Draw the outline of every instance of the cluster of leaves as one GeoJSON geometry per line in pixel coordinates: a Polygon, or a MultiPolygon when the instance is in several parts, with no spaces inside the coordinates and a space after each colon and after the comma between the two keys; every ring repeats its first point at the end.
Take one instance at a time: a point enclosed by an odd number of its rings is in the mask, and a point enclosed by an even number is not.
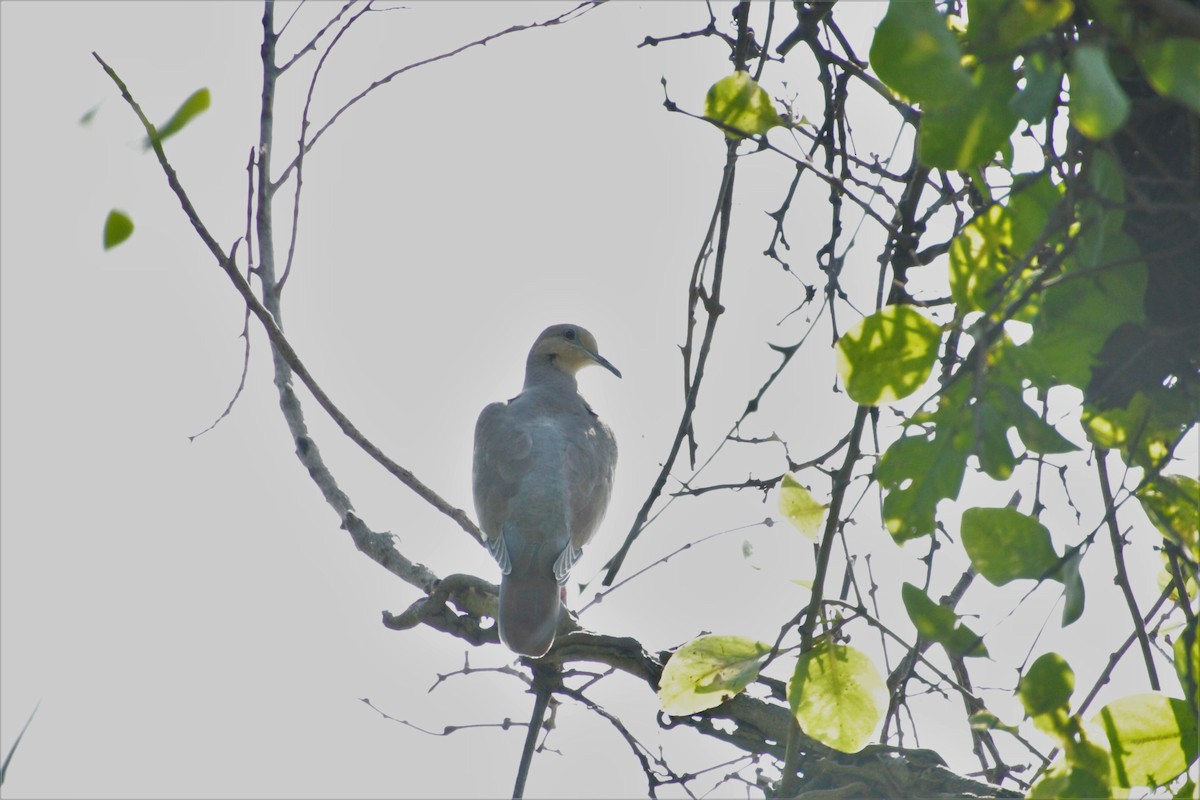
{"type": "MultiPolygon", "coordinates": [[[[1056,653],[1045,653],[1028,668],[1017,689],[1023,707],[1036,726],[1058,739],[1065,757],[1050,768],[1030,792],[1031,798],[1088,797],[1109,797],[1113,789],[1164,785],[1183,773],[1197,757],[1197,718],[1188,702],[1154,693],[1126,696],[1106,705],[1087,722],[1077,713],[1071,713],[1070,702],[1074,687],[1074,673],[1066,660],[1056,653]]],[[[1015,729],[1000,722],[995,716],[983,711],[972,719],[974,725],[1011,732],[1015,729]]],[[[1191,797],[1197,787],[1190,782],[1179,791],[1179,797],[1191,797]]]]}
{"type": "MultiPolygon", "coordinates": [[[[1045,525],[1014,508],[968,508],[955,523],[938,517],[939,502],[958,498],[971,456],[988,477],[1006,482],[1021,463],[1081,449],[1047,421],[1047,396],[1059,386],[1084,391],[1083,427],[1096,451],[1116,450],[1144,475],[1134,494],[1160,533],[1177,575],[1194,576],[1200,561],[1200,484],[1188,477],[1162,475],[1179,441],[1196,422],[1200,383],[1184,369],[1114,399],[1097,389],[1105,350],[1131,326],[1148,326],[1146,297],[1152,258],[1127,227],[1129,167],[1106,141],[1130,122],[1131,102],[1125,87],[1142,81],[1186,115],[1200,113],[1200,40],[1177,37],[1162,23],[1144,20],[1123,0],[1100,0],[1080,9],[1069,0],[965,0],[965,18],[941,12],[932,0],[891,0],[870,48],[870,67],[897,96],[917,108],[918,155],[924,167],[960,173],[976,211],[950,242],[947,274],[955,320],[942,327],[911,304],[888,305],[846,330],[837,343],[838,372],[850,398],[864,407],[894,403],[925,387],[940,357],[943,376],[930,401],[905,420],[906,434],[887,447],[874,474],[885,491],[883,521],[897,543],[933,535],[942,524],[957,531],[974,571],[997,587],[1018,579],[1062,583],[1064,627],[1080,619],[1086,599],[1079,569],[1092,537],[1057,553],[1045,525]],[[1020,124],[1046,126],[1043,169],[1014,175],[1014,139],[1020,124]],[[1063,116],[1076,133],[1056,138],[1051,126],[1063,116]],[[1032,332],[1022,344],[1013,340],[1013,322],[1032,332]],[[1018,455],[1009,442],[1013,429],[1027,452],[1018,455]]],[[[1186,698],[1149,694],[1117,699],[1086,722],[1069,710],[1074,675],[1061,656],[1045,655],[1026,671],[1017,690],[1029,718],[1060,742],[1064,755],[1031,789],[1032,797],[1106,797],[1119,787],[1168,785],[1196,760],[1197,673],[1200,669],[1194,614],[1176,639],[1175,664],[1186,698]]],[[[787,695],[802,730],[831,747],[853,753],[868,743],[883,713],[884,683],[866,655],[825,635],[798,656],[787,695]]],[[[660,696],[664,712],[683,716],[717,706],[745,688],[778,653],[767,645],[733,636],[704,636],[680,649],[664,670],[660,696]]],[[[787,123],[748,72],[738,72],[715,83],[706,98],[705,115],[731,138],[759,137],[787,123]]],[[[983,641],[954,612],[911,584],[904,584],[903,603],[919,634],[957,658],[988,656],[983,641]]],[[[789,475],[779,492],[782,512],[813,538],[824,509],[789,475]]],[[[1176,587],[1176,600],[1190,607],[1196,583],[1189,579],[1176,587]]],[[[986,711],[974,720],[982,728],[1015,732],[986,711]]]]}

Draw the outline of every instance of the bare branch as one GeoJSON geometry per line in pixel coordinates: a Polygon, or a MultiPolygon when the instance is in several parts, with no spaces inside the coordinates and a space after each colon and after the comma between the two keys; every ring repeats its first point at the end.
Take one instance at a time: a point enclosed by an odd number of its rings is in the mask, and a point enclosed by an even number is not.
{"type": "MultiPolygon", "coordinates": [[[[733,179],[736,161],[736,145],[730,145],[727,151],[722,183],[718,193],[718,213],[713,217],[720,220],[717,255],[712,282],[713,287],[711,296],[705,296],[705,304],[709,314],[704,337],[696,363],[695,374],[687,388],[684,406],[679,425],[668,454],[653,485],[620,549],[606,564],[607,572],[603,580],[605,586],[611,586],[633,542],[645,527],[651,509],[661,494],[684,440],[688,435],[718,317],[724,311],[719,302],[724,253],[724,245],[727,240],[729,219],[732,200],[733,179]]],[[[698,286],[699,272],[693,272],[693,287],[698,286]]],[[[705,241],[711,240],[714,228],[711,224],[705,241]]]]}
{"type": "MultiPolygon", "coordinates": [[[[324,35],[350,8],[357,0],[348,0],[336,14],[299,50],[285,63],[277,68],[279,73],[283,73],[306,54],[315,50],[318,42],[324,35]]],[[[279,35],[283,34],[291,20],[290,17],[288,21],[280,31],[279,35]]],[[[293,18],[303,4],[302,1],[293,13],[293,18]]]]}
{"type": "MultiPolygon", "coordinates": [[[[258,299],[233,262],[224,253],[197,213],[156,137],[150,136],[152,146],[171,189],[179,201],[187,218],[218,264],[225,272],[247,306],[262,325],[275,350],[344,433],[391,474],[442,513],[449,517],[481,545],[484,541],[482,533],[462,510],[452,506],[422,482],[410,471],[392,460],[358,430],[333,402],[304,365],[272,315],[258,299]]],[[[121,91],[122,95],[150,135],[153,127],[116,72],[97,53],[92,54],[121,91]]],[[[418,573],[425,568],[412,565],[402,577],[420,585],[426,583],[427,577],[418,573]]],[[[345,519],[351,510],[345,496],[334,506],[345,519]]],[[[313,447],[310,441],[297,441],[298,449],[313,447]]],[[[334,492],[337,487],[327,487],[334,492]]]]}
{"type": "Polygon", "coordinates": [[[471,48],[482,46],[502,37],[515,33],[562,24],[576,19],[607,0],[586,0],[567,12],[546,20],[522,25],[514,25],[504,30],[489,35],[446,52],[399,68],[378,79],[348,101],[331,116],[318,130],[281,174],[279,178],[273,185],[273,189],[285,183],[293,169],[297,167],[304,154],[311,150],[329,128],[349,109],[376,89],[388,83],[397,77],[411,70],[453,57],[471,48]]]}

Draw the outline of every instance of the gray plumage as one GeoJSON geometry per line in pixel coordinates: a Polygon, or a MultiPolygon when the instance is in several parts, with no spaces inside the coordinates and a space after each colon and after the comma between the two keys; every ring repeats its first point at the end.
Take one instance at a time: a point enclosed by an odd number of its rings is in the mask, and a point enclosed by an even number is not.
{"type": "Polygon", "coordinates": [[[577,325],[554,325],[540,334],[527,357],[524,390],[512,400],[490,404],[480,414],[475,431],[473,479],[474,500],[482,529],[502,572],[498,619],[500,638],[512,651],[537,658],[552,646],[561,612],[560,587],[565,584],[571,568],[601,523],[610,497],[617,456],[615,437],[577,392],[576,371],[589,364],[599,364],[620,377],[620,372],[598,353],[594,336],[577,325]]]}

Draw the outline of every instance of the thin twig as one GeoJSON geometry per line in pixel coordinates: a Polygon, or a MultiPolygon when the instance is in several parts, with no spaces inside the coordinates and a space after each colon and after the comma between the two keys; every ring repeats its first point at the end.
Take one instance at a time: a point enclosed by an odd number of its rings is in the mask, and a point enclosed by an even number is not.
{"type": "Polygon", "coordinates": [[[717,320],[724,309],[720,305],[721,282],[731,214],[736,158],[736,144],[731,144],[727,149],[723,178],[718,195],[719,228],[711,291],[704,299],[708,318],[693,376],[687,392],[683,411],[671,448],[649,493],[638,513],[621,547],[606,565],[607,572],[602,582],[604,586],[611,586],[632,544],[644,528],[651,509],[664,489],[668,477],[689,430],[704,374],[704,370],[711,348],[717,320]]]}
{"type": "MultiPolygon", "coordinates": [[[[356,0],[348,0],[338,12],[301,48],[286,62],[277,68],[280,74],[285,72],[308,52],[315,51],[317,43],[332,26],[346,13],[356,0]]],[[[290,17],[287,24],[279,31],[279,36],[283,34],[291,20],[290,17]]],[[[303,3],[303,0],[293,13],[293,17],[303,3]]]]}
{"type": "Polygon", "coordinates": [[[327,130],[348,110],[375,90],[385,85],[397,77],[411,70],[453,57],[469,49],[486,45],[495,40],[511,34],[565,23],[577,18],[605,2],[607,0],[586,0],[567,12],[541,22],[513,26],[458,47],[454,49],[404,66],[389,73],[375,81],[344,104],[323,124],[306,144],[302,153],[299,153],[283,171],[273,185],[273,189],[285,183],[293,169],[297,167],[302,156],[313,148],[327,130]]]}
{"type": "MultiPolygon", "coordinates": [[[[360,18],[371,10],[371,2],[368,1],[361,10],[348,20],[329,43],[313,71],[310,81],[301,117],[301,123],[297,146],[296,172],[289,243],[284,268],[275,286],[275,293],[281,294],[291,273],[297,240],[301,197],[303,184],[303,173],[304,157],[306,153],[305,143],[310,125],[309,115],[316,85],[322,70],[331,53],[342,37],[360,18]]],[[[335,20],[349,7],[348,3],[333,20],[335,20]]],[[[282,73],[285,67],[281,67],[277,72],[282,73]]]]}

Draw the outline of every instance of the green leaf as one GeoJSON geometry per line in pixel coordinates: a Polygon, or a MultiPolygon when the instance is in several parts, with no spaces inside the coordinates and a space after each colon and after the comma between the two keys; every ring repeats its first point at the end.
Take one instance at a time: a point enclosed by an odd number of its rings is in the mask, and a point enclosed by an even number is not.
{"type": "Polygon", "coordinates": [[[919,131],[920,158],[923,163],[934,168],[965,171],[986,165],[1009,139],[1019,119],[1008,104],[1016,92],[1015,75],[1007,64],[991,64],[976,68],[971,90],[953,104],[927,109],[922,116],[919,131]]]}
{"type": "MultiPolygon", "coordinates": [[[[1031,252],[1041,238],[1050,214],[1061,198],[1062,188],[1053,184],[1047,176],[1018,175],[1013,178],[1015,183],[1024,182],[1025,186],[1010,199],[1007,206],[992,205],[975,216],[951,242],[949,263],[951,296],[962,311],[985,311],[997,316],[1023,293],[1032,278],[1038,255],[1031,252]],[[1019,267],[1022,273],[1014,278],[1011,273],[1019,267]]],[[[1037,302],[1026,301],[1013,318],[1019,321],[1032,321],[1038,309],[1037,302]]]]}
{"type": "Polygon", "coordinates": [[[1158,468],[1166,463],[1178,438],[1193,423],[1193,412],[1186,397],[1163,387],[1157,387],[1150,394],[1139,390],[1124,408],[1115,408],[1098,411],[1085,405],[1082,420],[1088,438],[1093,444],[1108,449],[1122,449],[1128,460],[1142,467],[1158,468]]]}
{"type": "Polygon", "coordinates": [[[1004,723],[993,712],[983,709],[970,715],[969,720],[970,727],[974,730],[1000,730],[1012,734],[1018,734],[1020,729],[1016,726],[1008,725],[1004,723]]]}
{"type": "Polygon", "coordinates": [[[1195,113],[1200,114],[1200,41],[1189,38],[1169,38],[1159,41],[1147,43],[1136,47],[1136,56],[1149,83],[1159,93],[1173,98],[1187,106],[1195,113]]]}
{"type": "MultiPolygon", "coordinates": [[[[1161,786],[1170,782],[1186,770],[1197,757],[1197,721],[1187,702],[1153,692],[1123,697],[1105,706],[1088,723],[1108,738],[1117,783],[1121,787],[1161,786]]],[[[1102,735],[1093,734],[1093,738],[1103,741],[1102,735]]]]}
{"type": "Polygon", "coordinates": [[[1130,101],[1118,83],[1110,67],[1104,48],[1096,45],[1079,45],[1072,52],[1068,77],[1070,82],[1069,109],[1071,123],[1079,132],[1092,139],[1106,139],[1124,124],[1130,112],[1130,101]]]}
{"type": "Polygon", "coordinates": [[[1101,199],[1081,205],[1080,218],[1081,226],[1074,255],[1066,261],[1063,276],[1045,292],[1034,325],[1034,334],[1018,356],[1035,384],[1045,387],[1048,381],[1066,383],[1082,388],[1087,387],[1098,355],[1111,333],[1124,323],[1141,323],[1144,319],[1143,299],[1147,282],[1147,268],[1134,241],[1121,230],[1123,211],[1107,209],[1110,203],[1119,203],[1124,194],[1118,169],[1106,154],[1097,151],[1092,161],[1089,181],[1101,199]]]}
{"type": "Polygon", "coordinates": [[[1045,120],[1053,109],[1061,88],[1063,73],[1061,61],[1043,52],[1025,53],[1022,69],[1026,84],[1010,101],[1010,110],[1031,124],[1039,124],[1045,120]]]}
{"type": "Polygon", "coordinates": [[[1078,451],[1080,448],[1065,438],[1051,425],[1044,420],[1018,396],[1005,408],[1011,412],[1011,421],[1016,428],[1022,442],[1028,450],[1042,454],[1057,454],[1078,451]]]}
{"type": "Polygon", "coordinates": [[[1180,633],[1173,646],[1175,669],[1186,697],[1190,697],[1195,707],[1200,707],[1200,639],[1196,617],[1193,617],[1180,633]]]}
{"type": "Polygon", "coordinates": [[[886,14],[875,32],[869,55],[871,67],[881,80],[900,95],[928,109],[952,105],[971,91],[971,80],[961,63],[962,51],[955,37],[947,27],[946,18],[935,10],[934,0],[890,0],[886,14]]]}
{"type": "Polygon", "coordinates": [[[1059,654],[1051,652],[1043,655],[1036,660],[1019,680],[1017,693],[1028,716],[1035,717],[1057,711],[1068,709],[1070,698],[1074,689],[1074,673],[1068,663],[1059,654]]]}
{"type": "Polygon", "coordinates": [[[986,657],[988,653],[980,636],[965,625],[953,610],[936,603],[920,588],[907,582],[902,585],[902,598],[909,616],[920,635],[929,640],[942,644],[951,655],[971,657],[986,657]]]}
{"type": "Polygon", "coordinates": [[[85,127],[91,125],[102,104],[101,102],[84,113],[79,119],[78,124],[85,127]]]}
{"type": "Polygon", "coordinates": [[[855,648],[822,640],[810,651],[800,656],[787,691],[790,706],[804,733],[841,752],[858,752],[869,742],[886,706],[887,690],[883,680],[871,660],[855,648]]]}
{"type": "Polygon", "coordinates": [[[940,500],[957,497],[962,485],[969,446],[969,437],[956,436],[952,426],[940,426],[935,437],[911,436],[899,439],[890,446],[881,459],[877,471],[877,477],[887,493],[883,505],[883,514],[886,527],[897,543],[931,534],[935,528],[936,507],[940,500]]]}
{"type": "Polygon", "coordinates": [[[766,644],[735,636],[706,635],[687,643],[674,653],[665,666],[660,680],[659,697],[663,712],[673,716],[686,716],[718,706],[740,692],[758,676],[759,670],[771,648],[766,644]]]}
{"type": "Polygon", "coordinates": [[[160,143],[180,131],[198,115],[210,107],[210,91],[206,88],[201,88],[187,98],[166,123],[157,127],[154,136],[148,136],[144,142],[144,149],[150,149],[155,139],[160,143]]]}
{"type": "Polygon", "coordinates": [[[1102,25],[1121,39],[1127,39],[1132,33],[1135,24],[1142,24],[1135,21],[1135,8],[1126,0],[1088,0],[1087,9],[1102,25]]]}
{"type": "Polygon", "coordinates": [[[108,250],[122,243],[132,235],[134,228],[132,220],[122,212],[114,209],[109,212],[105,222],[103,234],[103,248],[108,250]]]}
{"type": "Polygon", "coordinates": [[[1077,768],[1073,769],[1060,765],[1049,770],[1031,789],[1029,795],[1030,800],[1102,800],[1112,797],[1107,778],[1091,770],[1077,768]]]}
{"type": "Polygon", "coordinates": [[[968,508],[962,515],[961,530],[962,543],[973,566],[984,578],[995,585],[1003,585],[1015,579],[1040,579],[1051,577],[1058,561],[1047,529],[1036,520],[1011,508],[976,508],[968,508]]]}
{"type": "Polygon", "coordinates": [[[979,436],[976,441],[975,451],[982,470],[990,477],[999,481],[1007,480],[1011,476],[1016,464],[1016,458],[1008,441],[1007,432],[1010,424],[1005,416],[1000,413],[997,408],[989,404],[983,404],[977,410],[979,425],[979,436]]]}
{"type": "Polygon", "coordinates": [[[1006,208],[1000,205],[993,205],[975,216],[951,242],[949,254],[950,282],[951,296],[962,312],[985,311],[999,305],[997,292],[1011,267],[1013,252],[1011,221],[1006,208]]]}
{"type": "MultiPolygon", "coordinates": [[[[1012,244],[1014,257],[1025,258],[1041,239],[1052,214],[1060,203],[1065,192],[1065,185],[1053,183],[1049,174],[1024,173],[1013,176],[1014,186],[1020,186],[1009,201],[1007,208],[1012,220],[1012,244]]],[[[1054,236],[1048,236],[1046,241],[1054,241],[1054,236]]]]}
{"type": "Polygon", "coordinates": [[[1050,31],[1071,16],[1073,9],[1072,0],[968,0],[969,37],[972,51],[978,55],[991,55],[1011,51],[1033,38],[1050,31]]]}
{"type": "Polygon", "coordinates": [[[910,306],[888,306],[855,324],[837,341],[836,350],[838,370],[851,399],[862,405],[878,405],[904,398],[916,391],[928,378],[936,359],[941,336],[941,328],[910,306]]]}
{"type": "MultiPolygon", "coordinates": [[[[751,78],[748,72],[740,70],[712,85],[707,93],[705,103],[705,117],[750,135],[762,135],[772,128],[784,123],[772,104],[769,95],[751,78]]],[[[734,132],[726,131],[726,137],[733,139],[743,138],[734,132]]]]}
{"type": "MultiPolygon", "coordinates": [[[[1112,759],[1108,750],[1090,739],[1086,731],[1080,730],[1079,720],[1076,716],[1071,718],[1069,735],[1063,738],[1064,751],[1067,764],[1074,770],[1082,770],[1089,772],[1105,781],[1110,787],[1114,784],[1112,759]]],[[[1104,742],[1104,738],[1101,734],[1095,741],[1104,742]]]]}
{"type": "Polygon", "coordinates": [[[1191,560],[1200,562],[1200,482],[1188,476],[1181,475],[1159,476],[1146,482],[1135,493],[1150,520],[1166,538],[1179,545],[1191,560]]]}
{"type": "Polygon", "coordinates": [[[1079,571],[1082,555],[1081,551],[1076,551],[1064,561],[1059,577],[1064,585],[1064,605],[1061,622],[1062,626],[1066,627],[1078,620],[1084,610],[1085,600],[1085,587],[1079,571]]]}
{"type": "Polygon", "coordinates": [[[816,541],[818,532],[824,520],[826,505],[818,503],[806,487],[801,485],[789,474],[785,474],[782,479],[779,497],[779,507],[782,514],[807,538],[816,541]]]}
{"type": "Polygon", "coordinates": [[[1076,234],[1076,246],[1074,256],[1065,262],[1064,272],[1094,270],[1112,265],[1137,253],[1137,246],[1123,230],[1125,214],[1126,195],[1122,168],[1111,155],[1101,149],[1093,152],[1086,169],[1086,185],[1094,194],[1084,195],[1078,205],[1079,230],[1076,234]],[[1114,258],[1113,249],[1119,249],[1118,258],[1114,258]]]}

